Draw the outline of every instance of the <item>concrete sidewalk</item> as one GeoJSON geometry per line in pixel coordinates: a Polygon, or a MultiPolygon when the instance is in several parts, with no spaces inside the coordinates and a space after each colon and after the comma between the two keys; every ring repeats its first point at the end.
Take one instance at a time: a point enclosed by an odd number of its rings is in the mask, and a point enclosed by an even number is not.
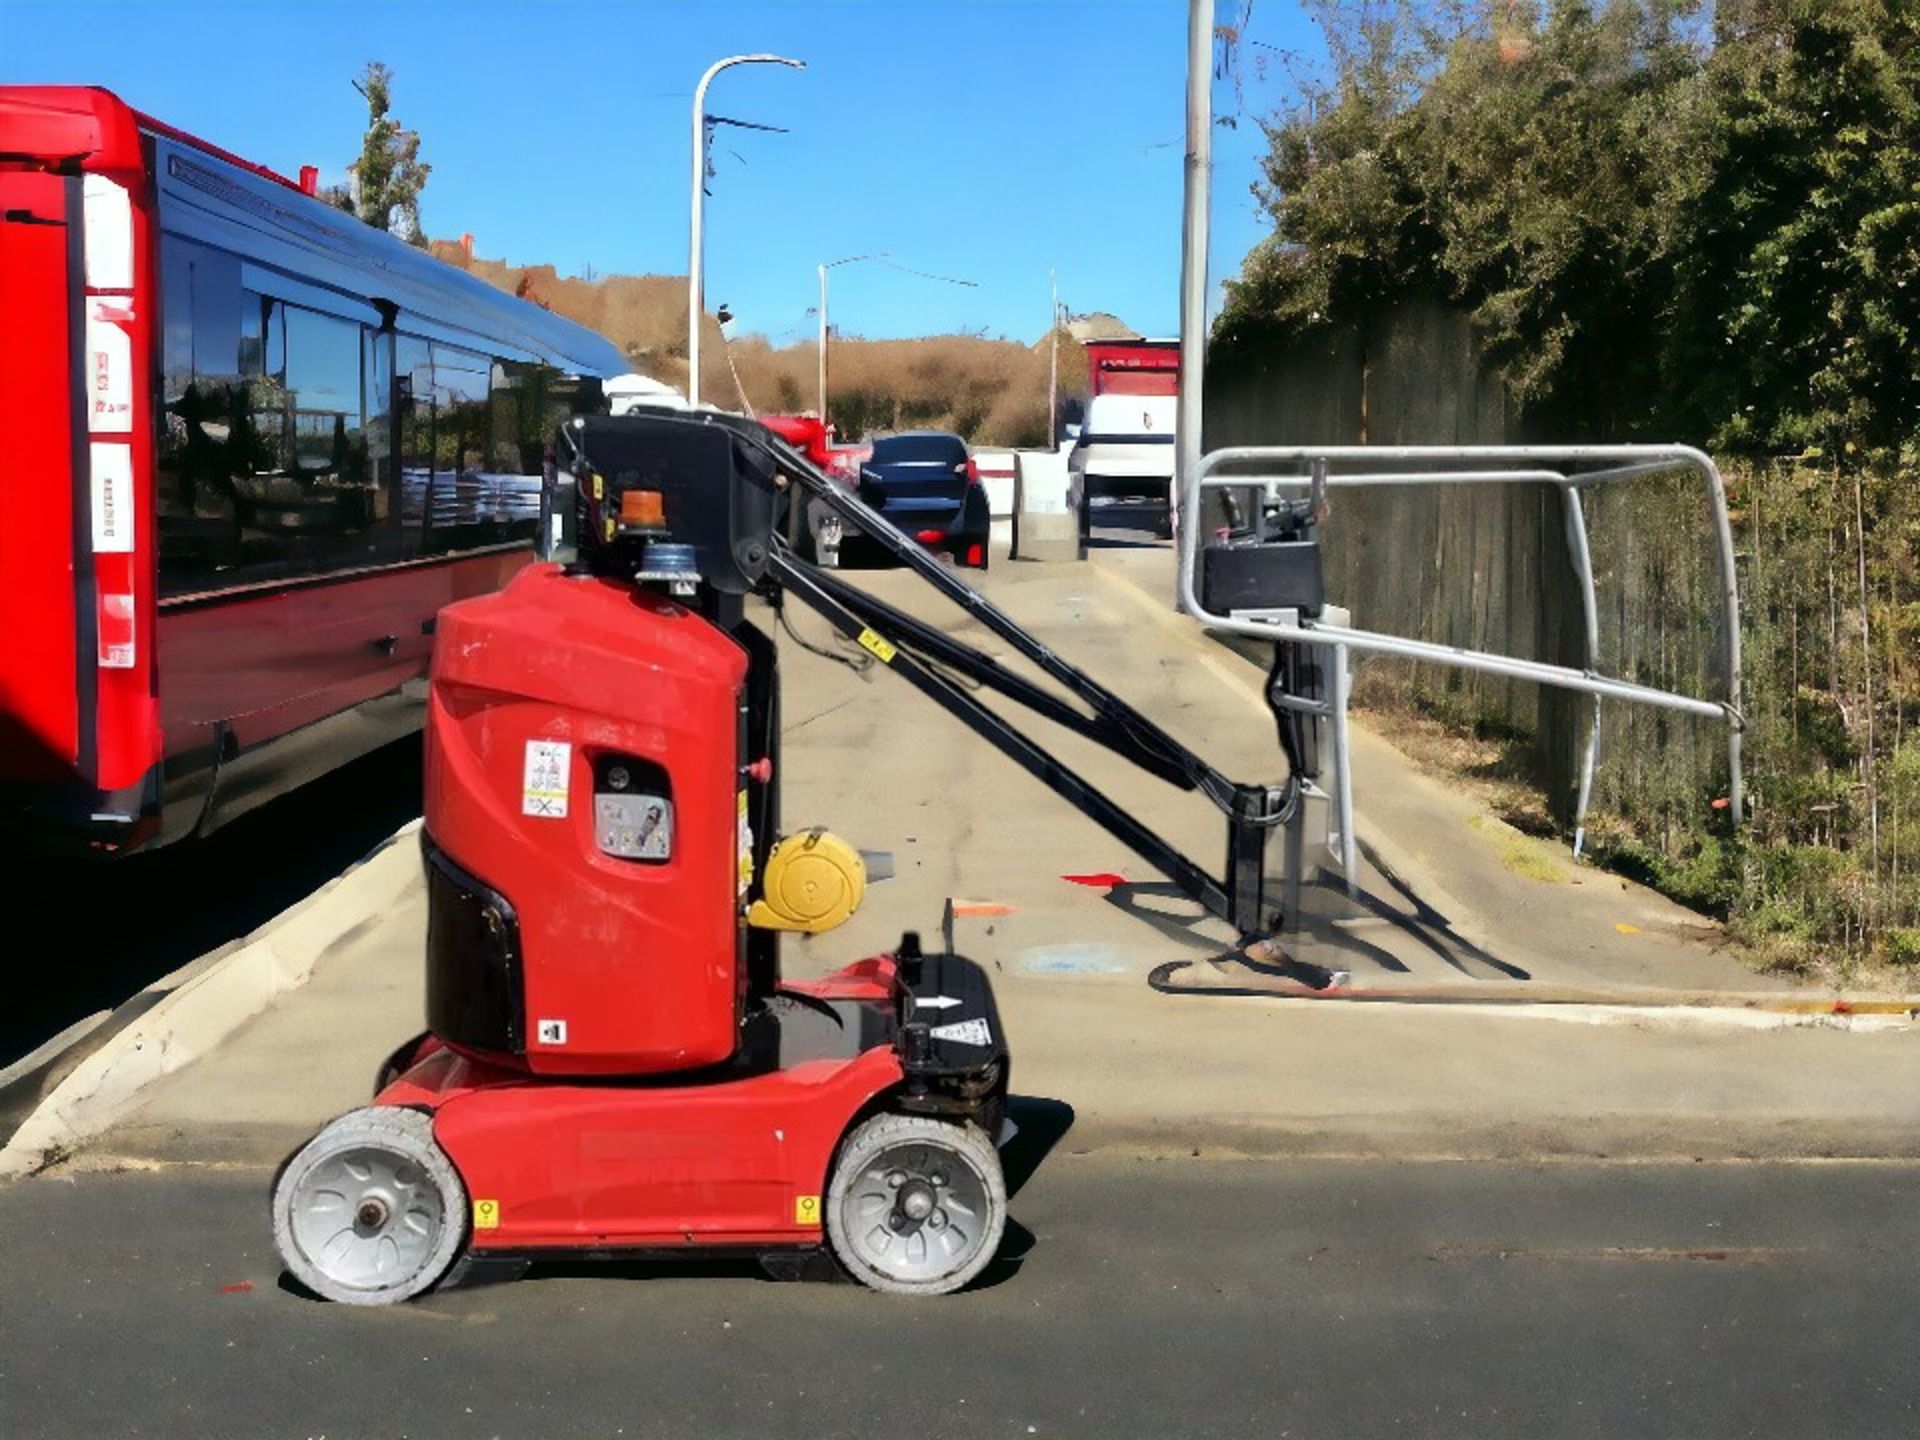
{"type": "MultiPolygon", "coordinates": [[[[1310,936],[1296,947],[1304,958],[1350,966],[1356,985],[1521,980],[1548,987],[1620,990],[1648,987],[1671,991],[1818,993],[1814,986],[1749,970],[1724,945],[1717,923],[1631,881],[1574,860],[1566,845],[1524,834],[1491,814],[1470,792],[1428,775],[1359,720],[1351,725],[1355,806],[1370,913],[1388,919],[1387,925],[1340,937],[1310,936]],[[1360,936],[1380,943],[1373,954],[1357,942],[1360,936]]],[[[1174,553],[1168,546],[1117,546],[1095,552],[1096,570],[1135,603],[1135,615],[1170,632],[1166,644],[1194,651],[1197,665],[1242,699],[1247,714],[1265,717],[1264,668],[1225,639],[1211,638],[1173,611],[1174,553]]]]}
{"type": "MultiPolygon", "coordinates": [[[[1920,1043],[1904,1022],[1532,1007],[1525,1013],[1155,994],[1144,977],[1163,961],[1214,955],[1233,939],[1085,818],[877,665],[862,675],[781,638],[786,694],[785,804],[788,829],[827,823],[861,847],[895,851],[899,878],[872,887],[863,911],[837,933],[786,943],[788,973],[811,974],[891,946],[905,928],[934,933],[945,898],[958,901],[957,948],[991,966],[1013,1051],[1015,1090],[1067,1102],[1078,1115],[1065,1147],[1148,1153],[1731,1157],[1920,1154],[1920,1043]],[[1112,892],[1061,878],[1103,872],[1137,881],[1112,892]]],[[[421,1025],[424,908],[418,882],[338,940],[304,986],[282,997],[203,1059],[151,1084],[138,1110],[85,1148],[80,1163],[273,1164],[330,1115],[366,1100],[378,1062],[421,1025]]],[[[1362,806],[1393,825],[1394,869],[1407,891],[1386,896],[1428,927],[1533,975],[1634,984],[1740,988],[1754,981],[1698,935],[1698,918],[1594,871],[1547,883],[1503,865],[1496,843],[1468,826],[1455,796],[1420,779],[1389,747],[1368,738],[1356,746],[1362,806]]],[[[1030,566],[997,561],[984,587],[1021,621],[1235,776],[1272,779],[1282,768],[1268,721],[1238,664],[1112,573],[1110,564],[1030,566]]],[[[1059,736],[1061,755],[1201,860],[1219,854],[1222,822],[1207,802],[1149,781],[1095,747],[1059,736]]],[[[896,571],[855,577],[885,598],[950,624],[958,615],[896,571]]],[[[809,641],[838,652],[823,623],[796,607],[791,619],[809,641]]],[[[1482,982],[1426,950],[1425,971],[1469,986],[1482,982]]],[[[999,644],[962,624],[954,629],[994,651],[999,644]]]]}

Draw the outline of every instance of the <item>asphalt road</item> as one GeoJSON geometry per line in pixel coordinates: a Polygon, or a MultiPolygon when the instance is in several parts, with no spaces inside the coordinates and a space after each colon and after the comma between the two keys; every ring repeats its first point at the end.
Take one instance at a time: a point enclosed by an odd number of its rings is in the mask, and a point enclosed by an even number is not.
{"type": "Polygon", "coordinates": [[[1071,1133],[1014,1200],[1009,1259],[972,1292],[940,1301],[892,1301],[847,1285],[767,1282],[748,1269],[548,1268],[516,1283],[453,1292],[389,1312],[332,1308],[282,1289],[267,1237],[264,1172],[172,1171],[43,1179],[0,1189],[0,1394],[8,1440],[39,1436],[477,1436],[1460,1436],[1909,1437],[1919,1432],[1920,1169],[1905,1164],[1703,1165],[1146,1161],[1073,1154],[1071,1133]]]}

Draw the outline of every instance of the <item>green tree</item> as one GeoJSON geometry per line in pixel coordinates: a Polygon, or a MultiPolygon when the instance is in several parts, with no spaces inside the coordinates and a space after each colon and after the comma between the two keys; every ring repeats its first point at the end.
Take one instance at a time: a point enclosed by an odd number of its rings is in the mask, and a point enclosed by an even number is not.
{"type": "Polygon", "coordinates": [[[1322,323],[1364,324],[1369,309],[1412,293],[1469,306],[1490,354],[1522,404],[1558,397],[1576,420],[1606,432],[1695,434],[1725,449],[1889,458],[1920,433],[1920,374],[1912,362],[1920,319],[1920,7],[1907,0],[1721,0],[1705,21],[1699,0],[1496,0],[1467,11],[1406,1],[1381,7],[1319,0],[1334,69],[1267,127],[1271,147],[1258,191],[1275,231],[1247,258],[1216,332],[1227,345],[1296,334],[1322,323]]]}
{"type": "Polygon", "coordinates": [[[363,222],[394,234],[414,245],[424,247],[427,238],[420,222],[419,199],[432,167],[420,159],[420,134],[402,126],[390,116],[392,71],[383,63],[370,61],[354,84],[368,104],[369,122],[359,158],[349,167],[352,208],[363,222]]]}
{"type": "Polygon", "coordinates": [[[1667,347],[1666,380],[1722,447],[1776,453],[1815,452],[1850,467],[1886,462],[1920,433],[1920,10],[1908,0],[1723,0],[1716,17],[1717,41],[1694,117],[1712,164],[1687,205],[1667,347]]]}
{"type": "MultiPolygon", "coordinates": [[[[1709,444],[1726,460],[1743,564],[1746,707],[1755,824],[1730,844],[1706,830],[1697,776],[1654,725],[1600,779],[1623,833],[1679,891],[1727,895],[1736,927],[1807,957],[1875,951],[1905,965],[1920,957],[1920,766],[1908,734],[1920,720],[1920,489],[1920,7],[1911,0],[1582,0],[1317,0],[1334,64],[1293,109],[1272,120],[1261,186],[1274,231],[1248,258],[1215,332],[1222,350],[1289,342],[1320,326],[1358,327],[1404,296],[1449,300],[1471,311],[1485,349],[1522,405],[1543,405],[1553,429],[1607,439],[1688,438],[1709,444]]],[[[1619,501],[1634,544],[1615,578],[1667,615],[1692,591],[1684,517],[1632,496],[1619,501]]],[[[1656,635],[1636,613],[1621,619],[1623,647],[1657,655],[1656,635]]]]}
{"type": "Polygon", "coordinates": [[[1675,114],[1700,61],[1681,20],[1694,7],[1686,0],[1618,0],[1600,10],[1578,0],[1554,0],[1544,7],[1500,2],[1476,13],[1407,3],[1368,15],[1345,33],[1346,7],[1326,2],[1321,10],[1336,65],[1331,81],[1309,87],[1302,106],[1268,125],[1270,148],[1259,192],[1276,229],[1232,286],[1222,334],[1230,339],[1364,320],[1369,309],[1411,294],[1449,298],[1470,307],[1490,354],[1523,404],[1568,391],[1619,419],[1638,418],[1653,393],[1642,332],[1656,321],[1671,288],[1670,215],[1698,168],[1675,114]]]}

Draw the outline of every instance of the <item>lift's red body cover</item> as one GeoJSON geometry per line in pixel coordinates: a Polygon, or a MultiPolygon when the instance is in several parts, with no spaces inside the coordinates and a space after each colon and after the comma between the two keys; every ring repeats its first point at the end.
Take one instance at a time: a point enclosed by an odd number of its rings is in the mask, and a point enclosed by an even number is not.
{"type": "Polygon", "coordinates": [[[430,839],[453,861],[510,900],[517,913],[525,1005],[525,1068],[539,1075],[662,1075],[726,1061],[735,1051],[744,974],[740,891],[743,842],[741,707],[748,657],[720,628],[651,591],[603,579],[567,575],[552,564],[525,568],[503,591],[448,606],[438,618],[426,733],[425,822],[430,839]],[[602,853],[594,836],[595,759],[608,755],[637,757],[666,771],[673,799],[671,857],[644,864],[602,853]]]}
{"type": "MultiPolygon", "coordinates": [[[[778,1245],[819,1241],[833,1153],[853,1120],[902,1080],[901,1066],[891,1046],[877,1046],[849,1059],[819,1059],[738,1079],[681,1085],[542,1080],[487,1065],[427,1040],[414,1064],[378,1096],[378,1103],[431,1110],[437,1139],[458,1168],[473,1207],[471,1246],[481,1252],[569,1248],[678,1248],[691,1245],[778,1245]]],[[[890,1002],[894,984],[892,959],[878,956],[796,989],[828,998],[890,1002]]]]}
{"type": "MultiPolygon", "coordinates": [[[[904,1075],[892,1044],[769,1070],[713,1068],[735,1057],[745,976],[742,918],[743,720],[749,656],[725,631],[652,591],[530,566],[502,591],[445,608],[438,623],[427,729],[426,830],[443,855],[512,906],[525,999],[524,1056],[425,1039],[376,1103],[431,1110],[437,1138],[459,1169],[473,1207],[471,1243],[475,1251],[818,1243],[829,1164],[847,1125],[904,1075]],[[660,767],[674,801],[671,856],[654,864],[603,854],[594,834],[595,762],[611,755],[660,767]],[[564,1020],[564,1043],[542,1040],[541,1021],[564,1020]]],[[[879,956],[788,991],[817,1000],[898,1005],[894,960],[879,956]]]]}

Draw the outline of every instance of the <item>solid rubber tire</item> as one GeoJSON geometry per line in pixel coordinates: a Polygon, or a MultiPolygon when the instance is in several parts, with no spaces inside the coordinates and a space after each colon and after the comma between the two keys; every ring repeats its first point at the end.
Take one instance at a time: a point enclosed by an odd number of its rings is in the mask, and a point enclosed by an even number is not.
{"type": "Polygon", "coordinates": [[[937,1295],[953,1293],[972,1281],[996,1256],[1003,1236],[1007,1213],[1007,1196],[998,1152],[978,1125],[915,1115],[888,1113],[868,1118],[847,1135],[835,1160],[826,1201],[826,1226],[829,1244],[837,1260],[854,1278],[878,1292],[905,1295],[937,1295]],[[989,1211],[984,1241],[967,1261],[956,1270],[929,1281],[901,1281],[865,1263],[845,1232],[842,1211],[848,1188],[877,1152],[911,1141],[945,1147],[971,1163],[985,1182],[989,1211]]]}
{"type": "Polygon", "coordinates": [[[465,1249],[471,1212],[464,1183],[433,1135],[432,1116],[418,1111],[389,1106],[373,1106],[347,1112],[327,1124],[288,1161],[276,1179],[271,1204],[275,1246],[288,1272],[311,1292],[335,1303],[372,1306],[401,1303],[429,1290],[445,1278],[465,1249]],[[407,1280],[392,1286],[374,1288],[346,1285],[331,1279],[313,1263],[294,1238],[291,1205],[300,1184],[313,1169],[342,1150],[381,1147],[408,1158],[438,1191],[444,1218],[428,1259],[407,1280]]]}

